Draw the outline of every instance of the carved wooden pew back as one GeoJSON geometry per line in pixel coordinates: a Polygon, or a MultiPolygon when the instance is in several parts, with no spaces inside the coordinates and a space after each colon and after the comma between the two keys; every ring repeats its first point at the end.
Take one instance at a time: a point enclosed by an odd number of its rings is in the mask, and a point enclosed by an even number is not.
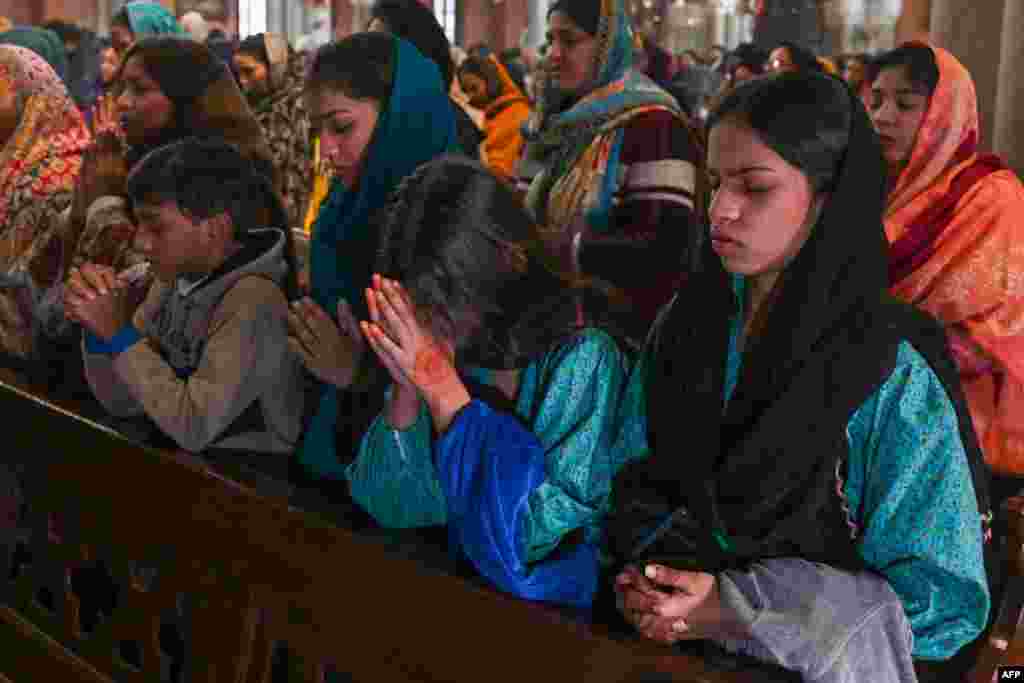
{"type": "Polygon", "coordinates": [[[645,643],[614,640],[543,607],[521,602],[424,569],[412,561],[394,556],[382,546],[218,475],[197,459],[144,448],[25,392],[10,379],[0,386],[0,410],[7,416],[4,443],[5,462],[20,468],[29,507],[27,520],[29,559],[22,564],[15,580],[5,584],[0,612],[0,675],[15,681],[160,681],[168,678],[172,662],[160,640],[170,623],[183,639],[185,681],[270,682],[274,648],[284,642],[292,655],[287,680],[320,681],[328,666],[358,681],[586,681],[590,683],[640,681],[657,672],[666,676],[657,680],[722,682],[754,679],[708,674],[700,662],[645,643]],[[92,631],[83,630],[84,603],[72,586],[72,571],[102,560],[117,587],[117,603],[92,631]],[[135,656],[125,656],[124,642],[134,643],[135,656]]]}

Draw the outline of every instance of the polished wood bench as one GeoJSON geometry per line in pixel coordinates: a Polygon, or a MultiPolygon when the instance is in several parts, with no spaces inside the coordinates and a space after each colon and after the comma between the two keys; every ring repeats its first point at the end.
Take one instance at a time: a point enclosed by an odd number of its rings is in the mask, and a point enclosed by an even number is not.
{"type": "Polygon", "coordinates": [[[0,593],[0,681],[160,681],[168,676],[168,658],[160,643],[161,625],[171,620],[184,636],[187,681],[269,682],[276,648],[285,643],[289,651],[287,680],[319,681],[329,667],[357,681],[523,681],[537,679],[594,683],[655,680],[721,683],[745,679],[711,673],[701,660],[638,641],[624,642],[543,606],[524,603],[451,576],[431,572],[332,522],[219,475],[199,459],[142,447],[69,411],[68,407],[39,398],[9,376],[0,385],[0,409],[6,415],[5,462],[21,468],[28,506],[29,561],[0,593]],[[83,630],[81,598],[71,588],[71,571],[101,559],[119,588],[116,608],[89,633],[83,630]],[[123,655],[122,642],[135,642],[138,659],[133,666],[123,655]]]}
{"type": "MultiPolygon", "coordinates": [[[[145,448],[80,416],[90,410],[73,399],[45,396],[15,372],[0,369],[0,407],[7,419],[5,463],[22,467],[30,511],[28,522],[31,563],[0,589],[0,681],[157,681],[168,679],[169,660],[160,643],[160,627],[170,617],[185,638],[185,681],[270,682],[276,648],[284,644],[289,652],[288,671],[275,673],[275,680],[319,681],[328,664],[358,681],[520,681],[534,678],[604,682],[656,680],[713,683],[760,683],[765,679],[754,671],[713,671],[703,661],[649,643],[612,637],[602,627],[581,624],[550,608],[518,601],[477,585],[431,570],[347,529],[344,512],[327,505],[320,514],[300,509],[286,483],[268,484],[262,477],[228,476],[200,458],[184,453],[145,448]],[[120,590],[117,608],[90,633],[83,632],[80,599],[68,584],[71,570],[103,559],[120,590]],[[124,641],[137,643],[138,667],[120,655],[124,641]]],[[[1024,663],[1024,635],[1018,630],[1024,603],[1024,497],[1007,502],[1008,527],[1003,545],[1009,579],[994,630],[984,643],[968,679],[972,683],[990,683],[998,664],[1024,663]]]]}

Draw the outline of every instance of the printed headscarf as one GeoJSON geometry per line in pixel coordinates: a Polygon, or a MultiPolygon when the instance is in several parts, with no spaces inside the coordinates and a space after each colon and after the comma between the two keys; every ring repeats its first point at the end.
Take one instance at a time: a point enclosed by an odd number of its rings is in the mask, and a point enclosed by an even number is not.
{"type": "Polygon", "coordinates": [[[10,45],[0,45],[0,77],[14,87],[18,120],[15,130],[0,151],[0,261],[5,287],[0,293],[0,352],[26,357],[32,354],[36,332],[34,314],[39,292],[48,288],[61,279],[71,261],[76,246],[64,237],[61,214],[70,204],[81,168],[82,156],[92,139],[79,111],[61,80],[49,65],[31,49],[10,45]]]}
{"type": "Polygon", "coordinates": [[[62,81],[66,81],[68,73],[68,58],[63,42],[56,33],[48,29],[33,27],[17,27],[0,34],[0,44],[12,45],[30,49],[46,61],[62,81]]]}
{"type": "Polygon", "coordinates": [[[947,326],[961,365],[962,379],[987,462],[997,471],[1018,476],[1024,472],[1024,330],[1024,187],[1016,176],[997,156],[979,154],[979,117],[974,83],[967,69],[948,51],[921,43],[911,43],[932,49],[940,77],[918,132],[910,158],[889,195],[885,219],[890,246],[890,269],[893,295],[931,313],[947,326]]]}
{"type": "MultiPolygon", "coordinates": [[[[542,95],[524,131],[527,142],[524,170],[530,176],[529,167],[541,165],[542,169],[533,179],[526,202],[539,223],[560,225],[572,222],[570,215],[583,208],[573,199],[564,207],[548,207],[552,190],[574,167],[584,153],[598,137],[620,129],[629,118],[643,112],[658,109],[669,110],[683,117],[677,101],[646,76],[632,70],[633,32],[622,0],[600,0],[600,18],[595,36],[598,43],[596,75],[589,85],[573,95],[579,99],[565,109],[567,94],[559,90],[557,82],[550,76],[542,86],[542,95]]],[[[602,174],[606,166],[615,166],[616,151],[621,142],[620,138],[600,165],[602,178],[587,178],[579,188],[563,188],[558,194],[564,197],[581,197],[594,188],[582,186],[611,180],[602,174]]],[[[602,224],[610,201],[609,192],[603,192],[597,207],[593,207],[591,224],[602,224]]]]}
{"type": "Polygon", "coordinates": [[[0,45],[0,77],[10,79],[16,92],[18,117],[17,128],[0,153],[0,226],[6,225],[9,216],[21,205],[57,192],[72,192],[81,164],[81,156],[91,140],[83,119],[63,83],[51,67],[31,49],[10,45],[0,45]]]}
{"type": "Polygon", "coordinates": [[[945,194],[949,181],[964,166],[972,163],[977,153],[980,140],[980,126],[976,92],[973,80],[965,67],[951,53],[941,48],[929,46],[934,54],[940,75],[939,83],[931,97],[926,115],[918,131],[910,159],[889,195],[886,213],[886,220],[890,240],[899,239],[903,228],[938,197],[945,194]]]}

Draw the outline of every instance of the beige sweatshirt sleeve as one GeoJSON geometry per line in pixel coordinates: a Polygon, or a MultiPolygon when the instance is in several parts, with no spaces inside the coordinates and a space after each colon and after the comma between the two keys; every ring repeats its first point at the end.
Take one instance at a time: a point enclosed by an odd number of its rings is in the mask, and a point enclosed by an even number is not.
{"type": "Polygon", "coordinates": [[[198,368],[189,378],[179,379],[172,368],[149,343],[138,343],[116,357],[112,364],[114,374],[161,429],[185,450],[199,452],[209,447],[234,420],[272,385],[287,360],[287,302],[281,290],[272,282],[263,278],[248,277],[241,280],[225,295],[212,318],[207,342],[198,368]]]}

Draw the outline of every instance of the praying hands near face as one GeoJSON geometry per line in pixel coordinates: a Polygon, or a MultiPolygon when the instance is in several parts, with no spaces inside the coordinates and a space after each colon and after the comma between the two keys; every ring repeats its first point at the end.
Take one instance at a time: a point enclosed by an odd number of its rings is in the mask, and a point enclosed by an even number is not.
{"type": "Polygon", "coordinates": [[[455,364],[454,340],[440,339],[416,318],[414,303],[400,283],[374,275],[371,288],[365,290],[371,320],[361,323],[364,336],[396,384],[396,392],[407,397],[413,392],[418,393],[426,403],[438,432],[443,434],[460,409],[470,402],[468,391],[456,371],[455,364]]]}
{"type": "Polygon", "coordinates": [[[357,322],[347,302],[340,299],[337,309],[338,324],[334,322],[321,307],[307,297],[293,303],[289,316],[290,333],[288,343],[293,353],[297,355],[309,372],[322,381],[342,389],[350,387],[355,379],[366,347],[357,322]]]}
{"type": "Polygon", "coordinates": [[[289,345],[310,372],[320,380],[342,389],[350,387],[355,379],[366,344],[372,349],[395,383],[394,400],[414,416],[418,408],[420,396],[425,401],[440,432],[445,430],[458,411],[469,402],[469,394],[455,368],[454,346],[452,341],[439,339],[416,319],[414,303],[400,283],[374,275],[371,287],[365,290],[370,320],[357,323],[347,302],[339,302],[337,324],[311,299],[305,298],[293,304],[289,317],[290,332],[289,345]]]}

